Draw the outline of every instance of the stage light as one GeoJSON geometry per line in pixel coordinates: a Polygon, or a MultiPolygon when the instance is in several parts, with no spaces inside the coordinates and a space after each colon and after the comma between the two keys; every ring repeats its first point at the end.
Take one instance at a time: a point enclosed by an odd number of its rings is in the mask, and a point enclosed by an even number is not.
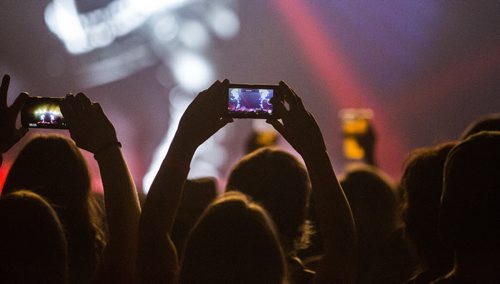
{"type": "Polygon", "coordinates": [[[207,19],[209,23],[214,31],[219,37],[227,39],[235,36],[239,31],[240,27],[240,23],[238,17],[235,12],[226,8],[221,6],[217,6],[212,9],[208,15],[207,19]]]}
{"type": "Polygon", "coordinates": [[[191,49],[200,49],[206,47],[209,41],[208,33],[205,27],[200,23],[194,20],[190,20],[183,23],[180,29],[179,36],[180,41],[187,47],[191,49]]]}
{"type": "Polygon", "coordinates": [[[175,39],[179,32],[179,27],[177,19],[172,15],[166,15],[154,23],[153,30],[154,35],[157,40],[162,43],[166,43],[175,39]]]}
{"type": "Polygon", "coordinates": [[[139,1],[129,0],[117,0],[113,1],[106,6],[87,13],[79,13],[76,5],[75,0],[53,0],[47,7],[45,11],[45,21],[50,30],[58,36],[64,43],[68,51],[73,54],[79,54],[89,52],[97,48],[105,47],[114,42],[118,37],[123,36],[135,30],[144,24],[152,15],[178,8],[194,0],[143,0],[139,1]]]}
{"type": "Polygon", "coordinates": [[[72,1],[65,1],[61,0],[59,1],[54,1],[48,5],[45,11],[45,21],[50,30],[57,35],[63,42],[67,50],[71,53],[75,54],[82,53],[87,51],[86,44],[86,35],[77,15],[76,7],[72,1]]]}
{"type": "Polygon", "coordinates": [[[181,86],[185,88],[186,90],[196,92],[207,88],[214,79],[214,72],[208,61],[204,58],[194,53],[186,52],[182,52],[173,56],[172,61],[173,72],[174,76],[181,86]]]}
{"type": "MultiPolygon", "coordinates": [[[[215,69],[207,57],[207,51],[214,37],[229,39],[238,33],[240,26],[237,14],[233,11],[235,0],[114,0],[103,6],[93,10],[82,12],[77,9],[77,0],[52,0],[45,9],[45,21],[50,30],[62,41],[68,52],[80,58],[80,65],[75,74],[83,87],[90,88],[122,79],[148,67],[160,64],[157,77],[160,84],[167,87],[175,86],[169,92],[170,105],[169,110],[170,120],[167,134],[155,152],[152,163],[143,181],[143,189],[146,193],[170,144],[178,122],[185,109],[192,100],[196,93],[208,87],[216,78],[215,69]]],[[[191,167],[191,174],[219,176],[218,169],[227,155],[220,145],[222,138],[207,143],[211,148],[201,147],[194,158],[191,167]]],[[[218,137],[223,137],[223,130],[218,137]]]]}

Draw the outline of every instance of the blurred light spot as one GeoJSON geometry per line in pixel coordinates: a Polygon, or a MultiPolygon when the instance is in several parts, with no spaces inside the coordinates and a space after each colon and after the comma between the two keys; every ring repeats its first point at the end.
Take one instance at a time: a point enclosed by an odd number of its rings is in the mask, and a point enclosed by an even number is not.
{"type": "Polygon", "coordinates": [[[207,60],[199,55],[193,53],[183,52],[173,56],[172,64],[174,76],[181,86],[190,91],[198,92],[209,86],[214,77],[214,72],[211,66],[207,60]]]}
{"type": "Polygon", "coordinates": [[[174,83],[170,76],[170,73],[162,66],[158,68],[155,75],[157,82],[167,89],[172,87],[174,83]]]}
{"type": "Polygon", "coordinates": [[[182,24],[179,35],[180,39],[186,46],[190,48],[197,49],[205,47],[208,43],[209,39],[207,31],[204,26],[200,23],[195,21],[187,21],[182,24]]]}
{"type": "Polygon", "coordinates": [[[174,16],[170,15],[169,15],[161,18],[161,19],[154,23],[153,31],[156,38],[157,39],[161,42],[168,42],[172,40],[177,36],[179,29],[178,23],[177,22],[174,16]]]}
{"type": "Polygon", "coordinates": [[[216,34],[220,37],[226,39],[234,37],[239,31],[240,27],[240,23],[237,15],[232,11],[220,6],[218,6],[213,9],[209,15],[208,19],[209,23],[216,34]]]}
{"type": "Polygon", "coordinates": [[[59,36],[59,37],[64,43],[68,51],[72,53],[81,53],[87,51],[86,44],[86,36],[82,26],[77,15],[76,6],[72,3],[67,3],[73,1],[67,1],[62,0],[49,3],[45,11],[44,18],[45,16],[45,22],[52,32],[59,36]]]}
{"type": "Polygon", "coordinates": [[[87,13],[79,14],[76,7],[75,0],[53,0],[53,2],[49,3],[45,11],[45,21],[50,30],[58,36],[64,43],[67,49],[70,53],[77,54],[89,52],[96,48],[104,47],[110,44],[117,38],[125,35],[133,31],[138,28],[148,20],[154,14],[168,10],[173,10],[181,7],[192,0],[143,0],[139,1],[129,0],[116,0],[101,8],[87,13]]]}
{"type": "Polygon", "coordinates": [[[133,73],[139,71],[148,66],[151,66],[156,61],[149,55],[147,46],[136,46],[138,47],[130,48],[125,52],[120,53],[116,56],[103,59],[97,61],[89,64],[81,69],[81,73],[83,84],[88,87],[100,85],[115,81],[124,78],[133,73]]]}

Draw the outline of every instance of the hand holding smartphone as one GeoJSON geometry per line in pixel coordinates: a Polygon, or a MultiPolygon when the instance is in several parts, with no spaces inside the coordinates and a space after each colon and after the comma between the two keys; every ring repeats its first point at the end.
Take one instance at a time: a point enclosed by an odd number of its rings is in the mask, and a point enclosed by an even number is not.
{"type": "Polygon", "coordinates": [[[60,105],[63,99],[64,98],[38,97],[29,97],[25,102],[23,107],[21,111],[21,122],[24,127],[33,128],[58,129],[66,129],[68,128],[60,109],[60,105]]]}
{"type": "Polygon", "coordinates": [[[282,100],[282,96],[279,94],[277,85],[261,85],[239,84],[229,84],[227,90],[227,102],[228,115],[233,118],[251,118],[258,119],[279,118],[273,107],[271,100],[274,96],[282,100]]]}

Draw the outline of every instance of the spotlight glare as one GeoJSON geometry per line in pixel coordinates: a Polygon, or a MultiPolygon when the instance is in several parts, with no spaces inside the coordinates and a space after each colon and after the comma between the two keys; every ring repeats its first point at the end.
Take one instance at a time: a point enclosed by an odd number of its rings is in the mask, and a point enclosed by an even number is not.
{"type": "Polygon", "coordinates": [[[201,23],[194,21],[185,21],[181,27],[179,35],[181,41],[188,47],[195,49],[203,48],[208,44],[209,40],[208,34],[205,28],[201,23]]]}
{"type": "Polygon", "coordinates": [[[179,31],[179,27],[177,21],[173,15],[169,15],[163,17],[154,23],[153,29],[154,35],[159,42],[168,42],[174,39],[177,35],[179,31]]]}
{"type": "Polygon", "coordinates": [[[239,32],[240,28],[240,23],[238,18],[235,12],[220,6],[213,9],[209,15],[210,15],[208,19],[211,26],[215,33],[220,37],[224,39],[228,39],[233,37],[239,32]]]}
{"type": "Polygon", "coordinates": [[[184,52],[184,53],[173,54],[173,60],[172,65],[173,75],[183,88],[189,91],[197,92],[207,87],[214,78],[214,72],[211,66],[207,60],[197,54],[184,52]]]}

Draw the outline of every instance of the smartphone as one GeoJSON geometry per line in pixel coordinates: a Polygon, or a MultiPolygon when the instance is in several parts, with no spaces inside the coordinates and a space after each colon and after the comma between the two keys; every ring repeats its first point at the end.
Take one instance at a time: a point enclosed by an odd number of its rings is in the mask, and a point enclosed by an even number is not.
{"type": "Polygon", "coordinates": [[[29,97],[26,101],[21,111],[21,122],[23,126],[31,128],[65,129],[67,129],[67,125],[61,112],[60,107],[63,98],[39,97],[29,97]]]}
{"type": "Polygon", "coordinates": [[[227,92],[228,104],[227,102],[228,115],[233,118],[255,118],[260,119],[275,118],[279,118],[275,112],[271,103],[271,99],[274,97],[281,99],[281,97],[278,92],[278,85],[260,85],[238,84],[229,84],[227,92]]]}
{"type": "Polygon", "coordinates": [[[341,118],[342,122],[342,130],[344,138],[343,141],[343,150],[345,158],[352,160],[363,160],[365,157],[365,150],[358,142],[359,138],[367,134],[369,130],[370,122],[373,117],[373,111],[370,109],[342,109],[339,114],[341,118]]]}

